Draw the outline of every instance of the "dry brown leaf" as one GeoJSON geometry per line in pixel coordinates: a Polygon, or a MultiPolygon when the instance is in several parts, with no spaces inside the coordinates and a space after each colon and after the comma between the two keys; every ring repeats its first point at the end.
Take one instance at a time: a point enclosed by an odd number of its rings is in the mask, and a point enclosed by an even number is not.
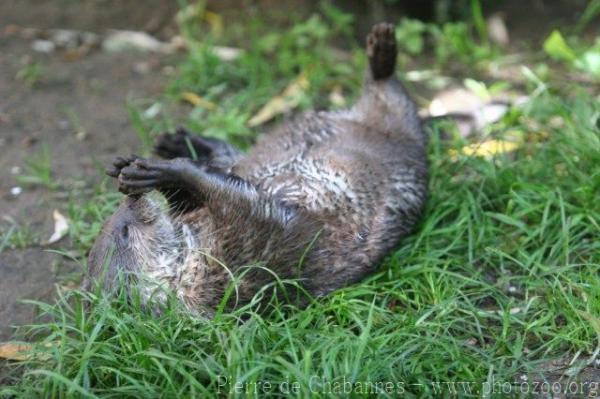
{"type": "Polygon", "coordinates": [[[65,293],[70,292],[75,290],[80,286],[74,282],[68,282],[65,284],[61,285],[57,284],[57,286],[58,290],[62,293],[65,293]]]}
{"type": "Polygon", "coordinates": [[[238,58],[242,55],[243,51],[239,48],[223,46],[213,46],[212,51],[220,60],[225,62],[232,61],[238,58]]]}
{"type": "Polygon", "coordinates": [[[208,24],[211,28],[212,32],[217,36],[221,36],[224,29],[223,17],[219,14],[211,11],[205,10],[202,17],[208,24]]]}
{"type": "Polygon", "coordinates": [[[178,13],[176,14],[175,19],[179,25],[183,25],[189,23],[197,24],[199,22],[205,22],[209,25],[211,30],[214,35],[218,36],[222,35],[224,28],[223,18],[220,14],[206,10],[204,2],[198,1],[199,2],[194,2],[180,9],[178,13]]]}
{"type": "Polygon", "coordinates": [[[501,46],[507,46],[510,41],[508,30],[505,23],[503,16],[499,13],[495,13],[488,18],[487,22],[488,32],[490,39],[501,46]]]}
{"type": "Polygon", "coordinates": [[[214,110],[218,107],[217,106],[216,104],[192,92],[185,92],[180,96],[186,101],[195,106],[200,106],[209,110],[214,110]]]}
{"type": "Polygon", "coordinates": [[[44,348],[48,349],[57,346],[57,342],[49,342],[39,346],[35,344],[24,342],[5,342],[0,344],[0,359],[5,359],[9,360],[22,361],[34,359],[45,360],[50,357],[50,353],[37,351],[36,349],[44,348]]]}
{"type": "Polygon", "coordinates": [[[338,107],[342,107],[346,105],[347,101],[343,94],[343,90],[341,86],[339,85],[335,85],[337,86],[334,86],[330,94],[329,95],[329,100],[331,104],[338,107]]]}
{"type": "Polygon", "coordinates": [[[467,114],[473,114],[486,103],[477,95],[469,90],[461,88],[453,88],[438,93],[429,105],[429,114],[432,116],[441,116],[454,113],[467,114]]]}
{"type": "Polygon", "coordinates": [[[102,49],[107,52],[113,53],[133,51],[151,52],[164,53],[166,54],[171,53],[175,50],[169,43],[162,42],[146,32],[122,30],[113,30],[106,35],[102,43],[102,49]]]}
{"type": "Polygon", "coordinates": [[[309,86],[309,81],[304,74],[300,74],[295,80],[291,82],[281,94],[273,98],[254,115],[248,122],[248,126],[253,127],[263,124],[278,115],[286,112],[298,106],[303,95],[309,86]]]}
{"type": "Polygon", "coordinates": [[[464,147],[458,151],[451,149],[448,154],[452,157],[456,157],[459,153],[464,155],[483,157],[488,159],[493,157],[495,155],[506,153],[513,151],[520,147],[520,143],[511,141],[491,139],[480,143],[471,144],[464,147]]]}
{"type": "Polygon", "coordinates": [[[6,343],[0,343],[0,358],[11,360],[23,361],[31,358],[31,350],[33,349],[33,345],[27,343],[17,342],[8,342],[6,343]]]}
{"type": "Polygon", "coordinates": [[[50,238],[43,244],[49,245],[57,242],[63,238],[67,233],[69,229],[69,223],[67,218],[61,214],[58,210],[54,210],[53,214],[54,222],[54,231],[50,238]]]}

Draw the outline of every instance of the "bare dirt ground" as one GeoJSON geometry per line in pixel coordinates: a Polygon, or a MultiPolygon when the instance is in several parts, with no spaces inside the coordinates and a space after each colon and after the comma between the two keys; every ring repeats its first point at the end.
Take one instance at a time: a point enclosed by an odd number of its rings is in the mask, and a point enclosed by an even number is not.
{"type": "MultiPolygon", "coordinates": [[[[110,53],[96,51],[76,61],[66,61],[60,53],[44,54],[35,53],[30,48],[30,42],[16,37],[3,36],[0,40],[0,215],[4,224],[9,220],[19,228],[27,228],[36,239],[48,238],[53,230],[52,210],[65,208],[64,193],[60,189],[52,191],[43,187],[22,185],[17,182],[15,171],[26,169],[26,162],[47,146],[50,153],[53,179],[89,187],[91,182],[100,178],[99,164],[104,164],[116,154],[129,153],[140,146],[127,114],[126,101],[130,98],[145,98],[160,94],[164,89],[166,78],[162,72],[164,62],[159,56],[139,53],[110,53]],[[15,78],[27,58],[43,66],[43,75],[32,88],[15,78]],[[72,119],[67,115],[75,115],[87,133],[84,139],[78,138],[72,119]],[[145,73],[136,72],[135,65],[143,62],[151,68],[145,73]],[[22,186],[23,192],[15,197],[10,191],[14,186],[22,186]]],[[[21,299],[49,299],[55,291],[54,283],[64,274],[78,270],[79,266],[58,255],[50,253],[46,247],[35,246],[30,248],[9,250],[0,253],[0,341],[11,336],[12,325],[30,322],[33,316],[33,306],[18,304],[21,299]]]]}

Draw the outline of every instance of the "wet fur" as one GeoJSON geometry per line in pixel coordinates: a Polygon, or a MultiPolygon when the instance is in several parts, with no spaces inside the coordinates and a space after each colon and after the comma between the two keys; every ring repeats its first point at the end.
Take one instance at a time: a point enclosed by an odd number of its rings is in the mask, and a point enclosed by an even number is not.
{"type": "Polygon", "coordinates": [[[274,274],[283,279],[294,279],[311,295],[320,296],[358,281],[374,271],[380,262],[412,228],[419,218],[426,196],[427,172],[425,149],[426,141],[414,104],[393,74],[396,52],[392,26],[379,23],[367,38],[367,51],[370,61],[362,96],[351,109],[333,112],[308,112],[262,136],[246,156],[224,142],[192,136],[183,131],[160,139],[156,152],[166,158],[186,155],[181,140],[187,137],[201,153],[199,162],[183,158],[161,161],[118,159],[109,174],[119,180],[120,189],[129,196],[105,226],[91,254],[88,284],[100,275],[100,260],[106,259],[109,245],[117,248],[115,259],[111,259],[109,268],[130,270],[147,296],[158,286],[172,290],[188,308],[198,313],[209,314],[217,307],[234,275],[237,283],[229,308],[245,303],[266,286],[273,285],[274,274]],[[168,198],[171,209],[165,213],[145,192],[156,188],[168,198]]]}

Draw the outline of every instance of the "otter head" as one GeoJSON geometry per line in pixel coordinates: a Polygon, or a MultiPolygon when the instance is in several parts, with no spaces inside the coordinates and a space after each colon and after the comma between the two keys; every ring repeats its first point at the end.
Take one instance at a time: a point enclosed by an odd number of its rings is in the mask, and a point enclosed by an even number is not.
{"type": "Polygon", "coordinates": [[[104,225],[94,244],[88,259],[88,272],[82,288],[90,290],[95,282],[99,283],[105,292],[113,292],[120,283],[125,283],[127,290],[131,283],[139,283],[142,294],[151,287],[143,282],[149,280],[160,280],[160,284],[169,281],[169,276],[177,271],[177,266],[182,260],[182,245],[185,245],[182,232],[185,226],[173,220],[168,213],[162,210],[159,202],[145,195],[140,197],[125,197],[116,211],[104,225]]]}

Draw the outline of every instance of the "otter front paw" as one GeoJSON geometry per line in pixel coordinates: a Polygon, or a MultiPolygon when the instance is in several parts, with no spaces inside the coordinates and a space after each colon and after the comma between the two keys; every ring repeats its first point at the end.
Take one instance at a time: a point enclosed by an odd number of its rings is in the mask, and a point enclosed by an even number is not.
{"type": "Polygon", "coordinates": [[[117,179],[119,191],[127,195],[139,195],[148,192],[165,184],[164,182],[168,179],[165,168],[159,169],[156,164],[165,161],[154,161],[146,160],[136,155],[131,155],[126,157],[117,157],[113,162],[111,166],[106,169],[106,174],[117,179]]]}
{"type": "Polygon", "coordinates": [[[120,170],[118,177],[119,191],[127,195],[140,195],[155,189],[159,189],[168,186],[174,179],[166,161],[148,160],[141,158],[136,158],[131,162],[120,170]]]}
{"type": "Polygon", "coordinates": [[[117,179],[121,171],[124,167],[128,166],[133,163],[137,159],[142,159],[138,156],[134,154],[124,157],[117,156],[111,165],[107,169],[106,167],[105,173],[109,176],[117,179]]]}

